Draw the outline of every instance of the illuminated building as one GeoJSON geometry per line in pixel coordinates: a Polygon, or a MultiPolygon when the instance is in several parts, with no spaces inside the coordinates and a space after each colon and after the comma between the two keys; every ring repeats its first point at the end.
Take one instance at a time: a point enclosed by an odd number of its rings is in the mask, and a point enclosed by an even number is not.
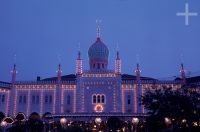
{"type": "Polygon", "coordinates": [[[87,70],[84,69],[80,51],[78,51],[78,56],[76,60],[76,73],[62,76],[62,71],[61,66],[59,63],[57,73],[57,77],[48,78],[44,79],[37,78],[37,81],[16,81],[16,65],[14,65],[12,72],[12,79],[11,83],[0,82],[0,110],[8,115],[15,115],[19,112],[22,112],[29,116],[32,112],[36,112],[41,115],[47,112],[54,114],[68,114],[101,113],[114,113],[135,114],[139,113],[141,114],[145,113],[144,107],[139,104],[139,97],[144,93],[146,89],[152,89],[156,87],[166,86],[175,89],[179,88],[186,83],[186,78],[184,68],[182,63],[181,66],[181,78],[178,80],[170,80],[162,81],[155,79],[147,77],[142,77],[140,73],[140,67],[138,63],[136,66],[135,75],[122,74],[121,69],[121,61],[120,56],[118,50],[116,54],[115,64],[115,68],[111,69],[112,70],[108,69],[108,61],[109,51],[106,45],[102,41],[100,37],[99,26],[97,29],[97,36],[96,40],[90,47],[88,51],[89,61],[89,69],[87,70]]]}

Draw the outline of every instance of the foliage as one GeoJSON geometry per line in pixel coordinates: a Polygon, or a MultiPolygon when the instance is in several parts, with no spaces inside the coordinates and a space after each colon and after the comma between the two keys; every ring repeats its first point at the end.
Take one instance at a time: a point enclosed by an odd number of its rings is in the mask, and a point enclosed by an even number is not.
{"type": "Polygon", "coordinates": [[[142,103],[147,110],[150,115],[147,119],[147,126],[149,126],[154,131],[159,130],[165,126],[164,118],[166,117],[170,119],[171,119],[172,123],[176,124],[177,125],[181,125],[183,119],[185,119],[186,120],[188,125],[189,125],[193,124],[191,123],[199,120],[200,106],[200,94],[194,89],[189,88],[187,87],[183,87],[179,89],[175,90],[172,90],[172,88],[160,87],[162,88],[149,89],[142,97],[142,103]]]}

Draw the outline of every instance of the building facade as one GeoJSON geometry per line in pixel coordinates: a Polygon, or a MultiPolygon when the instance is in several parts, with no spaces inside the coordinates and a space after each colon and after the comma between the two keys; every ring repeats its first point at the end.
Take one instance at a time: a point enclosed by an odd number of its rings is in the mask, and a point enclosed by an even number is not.
{"type": "Polygon", "coordinates": [[[0,82],[0,111],[4,112],[7,115],[15,115],[19,112],[22,112],[29,116],[32,112],[36,112],[41,115],[47,112],[54,114],[70,114],[99,113],[138,113],[142,114],[145,113],[145,109],[140,103],[139,97],[144,94],[147,89],[152,89],[155,87],[163,87],[161,86],[170,87],[173,89],[178,89],[185,83],[186,79],[184,69],[182,64],[181,67],[181,78],[178,80],[168,80],[162,81],[148,77],[144,77],[140,76],[140,67],[138,63],[136,66],[135,75],[121,74],[121,60],[118,51],[116,54],[115,64],[115,68],[111,69],[112,70],[108,69],[108,61],[109,51],[106,45],[102,41],[99,34],[99,29],[98,29],[96,41],[91,45],[88,51],[89,61],[89,70],[83,70],[81,54],[79,50],[76,62],[76,73],[68,75],[62,75],[61,64],[58,65],[57,76],[55,77],[43,79],[41,80],[38,76],[37,81],[16,81],[16,65],[14,65],[12,72],[12,81],[9,83],[4,82],[0,82]]]}

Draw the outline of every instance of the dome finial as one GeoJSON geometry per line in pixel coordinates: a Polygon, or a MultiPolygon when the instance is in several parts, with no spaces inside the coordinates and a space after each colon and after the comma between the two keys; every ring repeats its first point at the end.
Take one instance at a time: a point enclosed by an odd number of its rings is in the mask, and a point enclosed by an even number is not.
{"type": "Polygon", "coordinates": [[[96,21],[97,27],[97,37],[99,40],[100,36],[100,26],[101,20],[97,19],[96,21]]]}

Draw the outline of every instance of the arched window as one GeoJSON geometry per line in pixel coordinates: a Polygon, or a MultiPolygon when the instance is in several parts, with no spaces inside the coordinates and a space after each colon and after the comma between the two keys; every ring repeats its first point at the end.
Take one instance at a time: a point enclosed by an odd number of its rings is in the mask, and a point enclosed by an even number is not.
{"type": "Polygon", "coordinates": [[[93,95],[93,103],[94,103],[98,102],[96,100],[96,95],[93,95]]]}
{"type": "Polygon", "coordinates": [[[127,97],[127,104],[131,104],[131,96],[129,94],[127,97]]]}
{"type": "Polygon", "coordinates": [[[97,103],[100,103],[101,102],[100,97],[100,95],[98,95],[97,98],[97,103]]]}
{"type": "Polygon", "coordinates": [[[101,97],[101,103],[105,103],[105,96],[103,94],[101,97]]]}
{"type": "Polygon", "coordinates": [[[67,98],[67,103],[69,106],[71,101],[70,100],[70,95],[68,95],[67,98]]]}

